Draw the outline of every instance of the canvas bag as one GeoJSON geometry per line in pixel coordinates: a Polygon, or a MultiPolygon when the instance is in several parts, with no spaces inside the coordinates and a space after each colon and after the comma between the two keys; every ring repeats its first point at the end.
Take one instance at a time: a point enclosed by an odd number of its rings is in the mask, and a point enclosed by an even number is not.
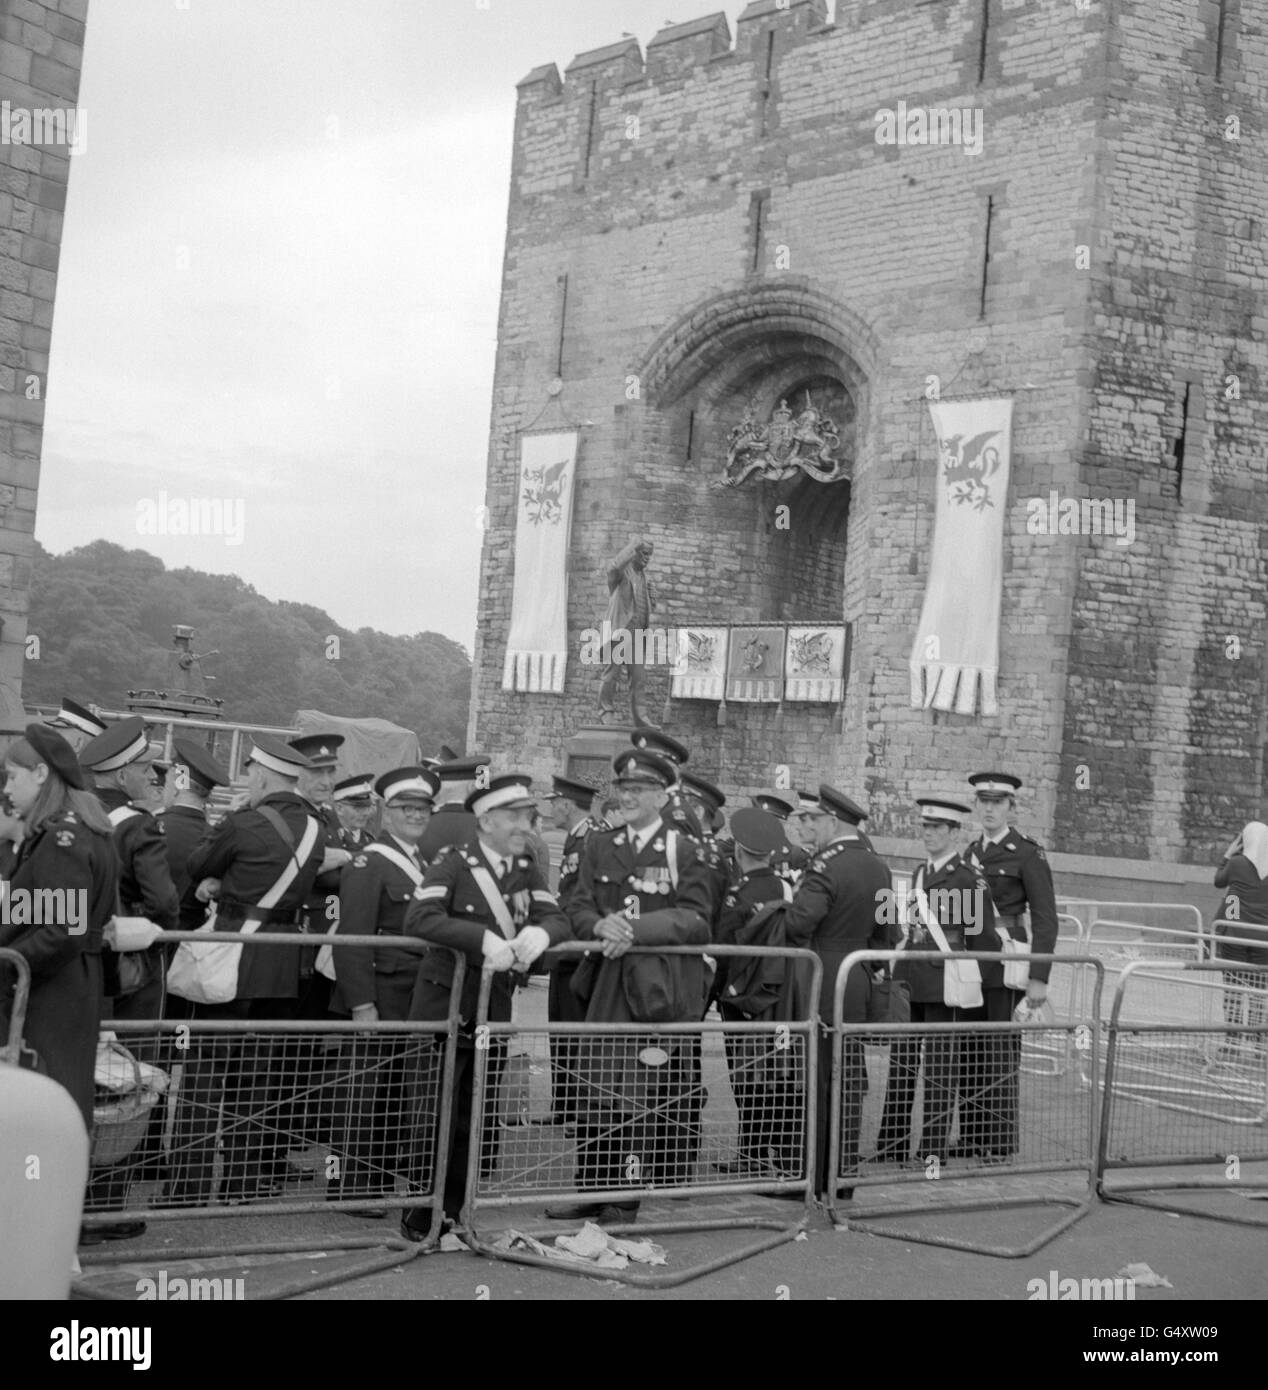
{"type": "Polygon", "coordinates": [[[1028,936],[1014,938],[1010,936],[1007,928],[1001,923],[997,921],[997,933],[1000,938],[1002,951],[1012,958],[1005,961],[1003,968],[1003,982],[1005,987],[1016,990],[1026,990],[1029,982],[1029,963],[1027,958],[1032,950],[1032,945],[1028,936]]]}
{"type": "MultiPolygon", "coordinates": [[[[168,969],[167,984],[171,993],[196,1003],[219,1004],[231,1002],[237,995],[240,962],[243,945],[239,942],[209,942],[181,942],[168,969]]],[[[276,881],[251,911],[267,911],[276,905],[298,875],[316,843],[319,827],[316,817],[306,816],[305,829],[297,851],[286,832],[282,837],[291,850],[291,858],[276,881]]],[[[261,922],[248,914],[239,931],[252,935],[260,929],[261,922]]],[[[214,935],[216,911],[209,905],[208,918],[198,932],[214,935]]],[[[266,817],[280,833],[287,828],[274,811],[266,817]]],[[[261,814],[272,809],[260,807],[261,814]]]]}
{"type": "MultiPolygon", "coordinates": [[[[945,1006],[956,1008],[977,1008],[983,1004],[980,967],[972,957],[960,952],[943,962],[943,993],[945,1006]]],[[[927,898],[922,888],[914,891],[923,922],[941,952],[950,953],[951,949],[945,934],[930,912],[927,898]]]]}

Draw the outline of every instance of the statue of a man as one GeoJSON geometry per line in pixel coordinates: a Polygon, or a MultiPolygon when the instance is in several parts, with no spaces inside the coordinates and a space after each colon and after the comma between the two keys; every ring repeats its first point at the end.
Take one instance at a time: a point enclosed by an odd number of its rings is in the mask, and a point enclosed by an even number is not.
{"type": "Polygon", "coordinates": [[[646,570],[653,552],[653,544],[644,538],[629,543],[613,560],[606,571],[610,596],[603,632],[602,656],[607,668],[599,690],[601,723],[616,723],[615,693],[622,669],[628,671],[632,720],[636,727],[656,727],[642,715],[640,705],[645,689],[645,659],[654,646],[650,633],[651,595],[646,570]]]}

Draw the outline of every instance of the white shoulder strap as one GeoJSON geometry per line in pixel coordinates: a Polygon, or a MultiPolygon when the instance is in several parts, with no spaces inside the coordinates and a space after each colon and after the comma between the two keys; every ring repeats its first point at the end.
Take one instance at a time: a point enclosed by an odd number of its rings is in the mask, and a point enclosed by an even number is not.
{"type": "Polygon", "coordinates": [[[305,829],[298,846],[278,879],[255,906],[267,910],[273,908],[291,885],[314,848],[319,830],[319,823],[314,816],[305,816],[305,829]]]}
{"type": "Polygon", "coordinates": [[[666,849],[668,866],[672,888],[676,891],[679,877],[678,870],[678,833],[672,829],[668,829],[666,836],[666,849]]]}
{"type": "Polygon", "coordinates": [[[141,813],[139,809],[126,804],[115,808],[107,814],[112,826],[117,827],[132,818],[139,816],[141,813]]]}
{"type": "Polygon", "coordinates": [[[507,940],[513,940],[516,934],[514,923],[504,900],[487,868],[483,866],[474,866],[468,863],[468,867],[475,881],[486,901],[502,933],[507,940]]]}
{"type": "Polygon", "coordinates": [[[415,888],[420,887],[423,880],[423,874],[420,868],[403,853],[394,847],[377,841],[364,846],[364,852],[377,854],[391,862],[409,877],[415,888]]]}

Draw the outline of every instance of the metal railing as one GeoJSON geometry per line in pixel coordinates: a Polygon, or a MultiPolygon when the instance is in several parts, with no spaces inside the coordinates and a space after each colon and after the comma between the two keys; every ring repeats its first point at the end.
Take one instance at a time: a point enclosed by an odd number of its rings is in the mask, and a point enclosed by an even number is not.
{"type": "MultiPolygon", "coordinates": [[[[853,952],[840,966],[834,994],[829,1213],[835,1224],[884,1236],[1009,1258],[1030,1255],[1086,1214],[1092,1202],[1096,1154],[1097,1097],[1072,1074],[1025,1066],[1027,1055],[1062,1056],[1071,1049],[1087,1054],[1095,1070],[1100,1049],[1099,988],[1081,991],[1088,1002],[1087,1016],[1050,1022],[963,1020],[961,1010],[933,1004],[925,1021],[879,1024],[845,1019],[845,1002],[851,973],[886,964],[965,960],[964,952],[870,951],[853,952]],[[1061,1218],[1024,1243],[1013,1245],[928,1230],[928,1218],[1033,1206],[1067,1208],[1061,1218]],[[877,1222],[915,1216],[925,1224],[890,1230],[877,1222]],[[859,1189],[878,1200],[869,1205],[854,1202],[859,1189]],[[973,1195],[987,1185],[994,1190],[986,1197],[973,1195]],[[864,1052],[865,1042],[886,1044],[864,1052]]],[[[1053,972],[1087,973],[1100,981],[1101,962],[1082,955],[1031,955],[1031,962],[1049,964],[1053,972]]],[[[1012,960],[1005,954],[970,954],[979,965],[1012,960]]],[[[1077,985],[1069,985],[1065,997],[1081,997],[1077,985]]],[[[1014,991],[999,991],[1011,1007],[1014,991]]]]}

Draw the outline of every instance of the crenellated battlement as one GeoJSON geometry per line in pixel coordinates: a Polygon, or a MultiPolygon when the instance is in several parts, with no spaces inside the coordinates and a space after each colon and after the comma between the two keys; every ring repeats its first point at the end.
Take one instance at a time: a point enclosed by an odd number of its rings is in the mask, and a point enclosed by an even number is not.
{"type": "Polygon", "coordinates": [[[646,55],[634,37],[575,55],[567,66],[562,81],[555,63],[538,66],[517,84],[521,102],[589,97],[597,89],[618,89],[644,82],[650,85],[681,80],[698,69],[736,59],[756,61],[768,69],[776,44],[781,54],[814,34],[830,30],[826,0],[752,0],[737,19],[734,45],[726,13],[721,11],[684,23],[664,26],[647,44],[646,55]]]}

